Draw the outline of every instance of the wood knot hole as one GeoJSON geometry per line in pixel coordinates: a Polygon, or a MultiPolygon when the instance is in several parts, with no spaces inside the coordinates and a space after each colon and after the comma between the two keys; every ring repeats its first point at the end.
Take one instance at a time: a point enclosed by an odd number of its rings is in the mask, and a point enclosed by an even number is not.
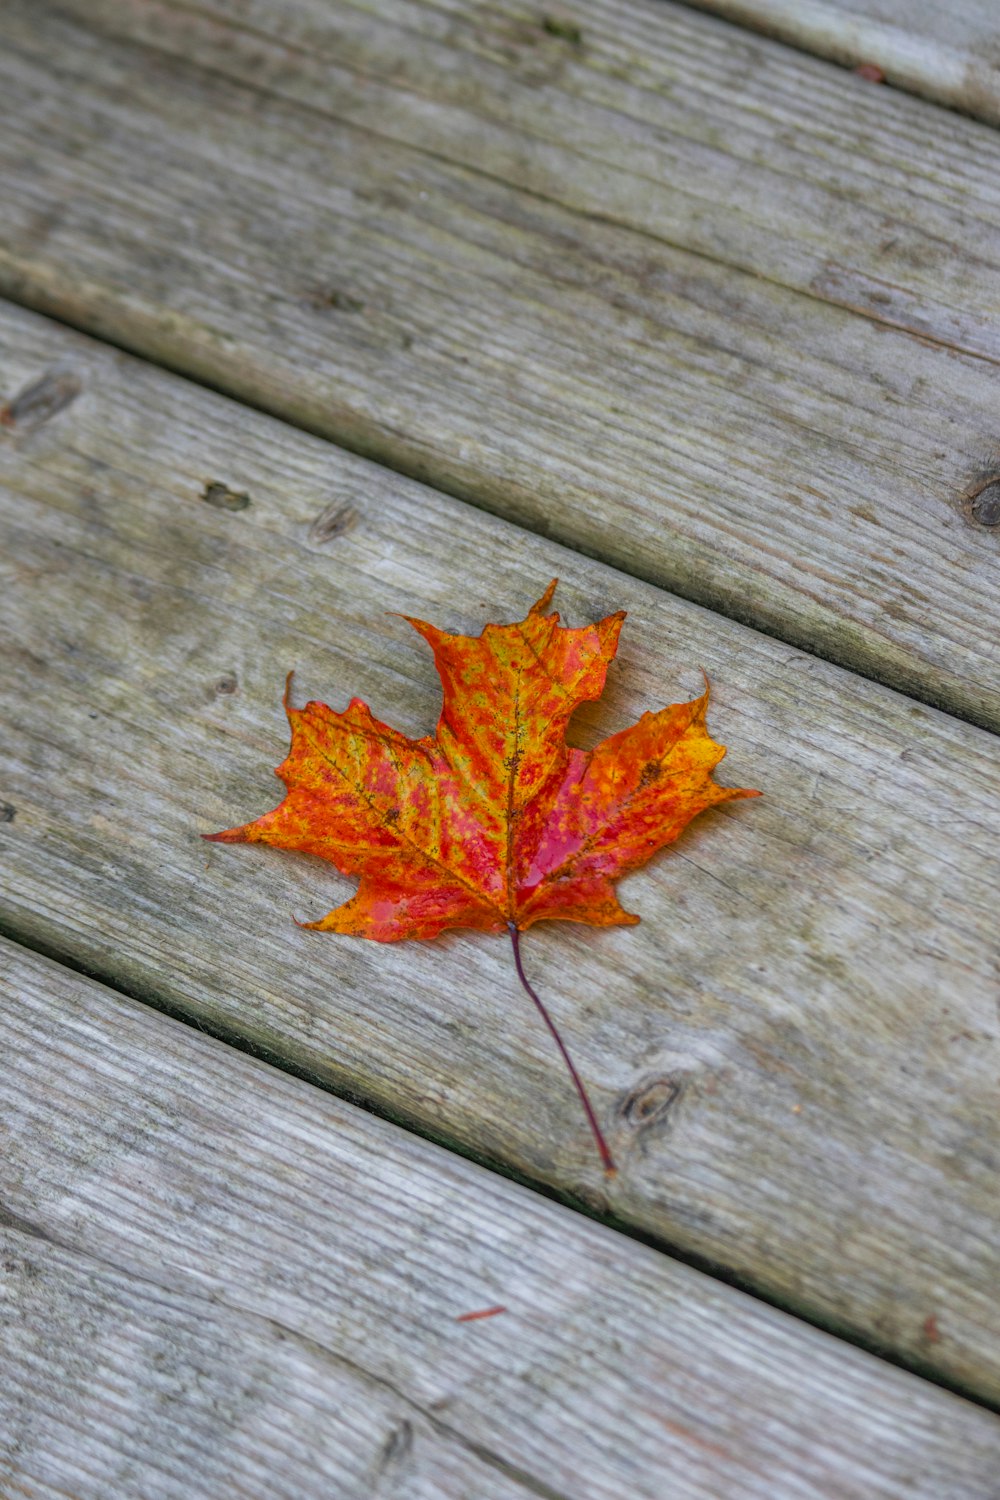
{"type": "Polygon", "coordinates": [[[235,694],[238,690],[238,679],[235,673],[231,672],[227,672],[220,676],[216,681],[214,685],[214,691],[216,695],[230,695],[235,694]]]}
{"type": "Polygon", "coordinates": [[[241,511],[249,507],[251,503],[250,497],[247,493],[235,491],[225,484],[217,481],[205,483],[202,493],[202,499],[212,507],[234,512],[241,511]]]}
{"type": "Polygon", "coordinates": [[[78,376],[68,371],[51,370],[30,384],[0,408],[0,424],[7,427],[28,431],[40,426],[68,407],[79,395],[83,384],[78,376]]]}
{"type": "Polygon", "coordinates": [[[389,1433],[382,1450],[380,1467],[384,1468],[390,1464],[397,1463],[408,1455],[413,1446],[414,1434],[413,1424],[405,1418],[389,1433]]]}
{"type": "Polygon", "coordinates": [[[978,525],[989,527],[1000,525],[1000,477],[994,477],[981,486],[971,499],[970,509],[972,518],[978,525]]]}
{"type": "Polygon", "coordinates": [[[582,30],[577,23],[565,16],[550,13],[543,15],[541,23],[543,31],[549,35],[565,41],[576,48],[582,46],[583,38],[582,30]]]}
{"type": "Polygon", "coordinates": [[[331,541],[347,532],[357,522],[357,513],[351,504],[335,501],[328,505],[313,522],[308,533],[311,544],[319,546],[331,541]]]}
{"type": "Polygon", "coordinates": [[[14,805],[6,802],[0,802],[0,824],[12,823],[16,816],[16,809],[14,805]]]}
{"type": "Polygon", "coordinates": [[[644,1130],[664,1122],[681,1092],[681,1084],[670,1076],[659,1075],[639,1081],[626,1095],[619,1108],[620,1117],[636,1130],[644,1130]]]}

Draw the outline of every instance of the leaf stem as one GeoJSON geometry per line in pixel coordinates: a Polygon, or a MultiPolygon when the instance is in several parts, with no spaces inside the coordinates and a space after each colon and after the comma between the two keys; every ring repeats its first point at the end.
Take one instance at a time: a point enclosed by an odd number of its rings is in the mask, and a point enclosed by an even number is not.
{"type": "Polygon", "coordinates": [[[607,1176],[614,1175],[617,1169],[583,1083],[554,1023],[544,1004],[526,977],[521,956],[518,928],[513,921],[508,921],[508,930],[510,934],[517,974],[524,989],[535,1005],[558,1048],[569,1072],[584,1109],[607,1176]]]}

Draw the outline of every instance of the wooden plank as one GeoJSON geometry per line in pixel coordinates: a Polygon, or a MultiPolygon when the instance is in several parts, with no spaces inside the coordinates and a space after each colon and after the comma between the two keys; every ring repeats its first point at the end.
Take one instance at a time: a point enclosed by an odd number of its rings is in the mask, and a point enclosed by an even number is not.
{"type": "Polygon", "coordinates": [[[996,125],[1000,123],[1000,20],[994,0],[958,0],[943,7],[934,0],[691,0],[698,7],[848,66],[874,65],[883,71],[887,82],[996,125]]]}
{"type": "Polygon", "coordinates": [[[998,198],[1000,141],[987,129],[668,3],[580,0],[581,44],[540,27],[517,5],[313,5],[301,0],[191,5],[9,2],[0,72],[5,213],[0,235],[0,289],[675,591],[996,729],[1000,724],[997,617],[996,362],[1000,354],[998,198]]]}
{"type": "Polygon", "coordinates": [[[996,1165],[1000,1145],[995,891],[1000,880],[1000,778],[994,737],[835,669],[33,316],[7,308],[0,317],[7,389],[80,381],[81,394],[47,422],[37,393],[3,432],[0,621],[11,665],[0,683],[4,929],[257,1048],[452,1145],[512,1168],[745,1279],[778,1300],[983,1394],[1000,1394],[996,1165]],[[206,846],[197,835],[271,807],[288,734],[279,698],[286,670],[297,668],[297,693],[342,705],[355,692],[407,734],[425,733],[438,715],[439,685],[424,644],[390,610],[476,631],[489,619],[516,618],[558,573],[563,612],[572,622],[632,611],[604,699],[579,726],[584,738],[615,731],[650,707],[700,691],[703,665],[715,684],[711,727],[730,748],[727,781],[763,788],[764,798],[705,814],[675,848],[622,887],[642,926],[599,933],[564,922],[532,929],[525,960],[564,1029],[621,1162],[616,1184],[605,1183],[579,1110],[547,1036],[517,987],[508,944],[473,934],[389,947],[296,930],[290,916],[318,917],[350,892],[331,867],[273,851],[206,846]]]}
{"type": "Polygon", "coordinates": [[[2,942],[0,1106],[6,1125],[0,1184],[5,1213],[4,1380],[0,1389],[0,1463],[5,1495],[284,1496],[451,1496],[661,1500],[668,1474],[672,1500],[861,1500],[993,1497],[1000,1452],[1000,1419],[598,1225],[18,948],[2,942]],[[456,1318],[490,1304],[506,1308],[495,1318],[462,1324],[456,1318]]]}
{"type": "MultiPolygon", "coordinates": [[[[122,1260],[91,1253],[85,1235],[74,1235],[68,1252],[46,1235],[0,1227],[5,1289],[0,1309],[0,1348],[4,1357],[4,1380],[0,1395],[0,1474],[5,1500],[100,1500],[137,1496],[168,1500],[229,1495],[275,1500],[326,1500],[330,1496],[485,1496],[508,1500],[558,1494],[505,1471],[490,1453],[480,1455],[397,1390],[311,1335],[304,1314],[294,1331],[217,1293],[220,1276],[154,1263],[136,1247],[127,1222],[116,1226],[122,1260]]],[[[328,1256],[328,1273],[338,1270],[336,1255],[328,1256]]],[[[234,1282],[240,1266],[225,1267],[234,1282]]]]}

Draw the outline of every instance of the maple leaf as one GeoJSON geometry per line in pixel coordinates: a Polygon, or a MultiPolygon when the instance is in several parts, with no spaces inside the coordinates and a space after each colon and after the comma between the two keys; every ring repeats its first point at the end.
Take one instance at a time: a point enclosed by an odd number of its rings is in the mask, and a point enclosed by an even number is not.
{"type": "Polygon", "coordinates": [[[544,1018],[574,1079],[607,1169],[614,1167],[584,1088],[548,1013],[524,974],[518,935],[541,919],[563,919],[607,927],[638,922],[618,902],[613,883],[675,839],[699,811],[755,791],[719,786],[711,776],[726,750],[711,740],[704,725],[709,690],[691,702],[669,705],[585,752],[566,744],[568,722],[580,703],[600,697],[625,615],[620,611],[591,626],[569,629],[549,610],[555,579],[522,623],[486,626],[478,638],[450,634],[418,619],[408,620],[432,648],[443,688],[443,705],[435,736],[412,740],[381,722],[355,697],[341,714],[315,701],[298,710],[290,706],[290,673],[284,699],[292,736],[289,754],[277,771],[288,791],[280,806],[254,821],[206,838],[224,843],[263,843],[320,856],[361,881],[354,897],[307,927],[389,941],[432,938],[448,927],[510,932],[518,976],[544,1018]]]}

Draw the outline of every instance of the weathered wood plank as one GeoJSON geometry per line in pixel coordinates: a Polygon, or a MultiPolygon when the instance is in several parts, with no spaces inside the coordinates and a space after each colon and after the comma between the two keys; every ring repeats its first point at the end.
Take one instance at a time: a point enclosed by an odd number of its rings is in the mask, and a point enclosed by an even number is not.
{"type": "Polygon", "coordinates": [[[0,309],[3,379],[16,391],[50,372],[48,392],[15,402],[15,426],[0,429],[2,539],[0,622],[11,667],[0,683],[6,928],[250,1044],[441,1139],[618,1213],[625,1222],[730,1270],[787,1303],[987,1395],[1000,1393],[996,1170],[999,1147],[996,899],[1000,870],[1000,781],[995,738],[805,656],[26,313],[0,309]],[[711,726],[731,748],[733,782],[762,787],[765,797],[703,817],[675,849],[624,886],[642,927],[598,934],[565,923],[533,930],[526,958],[571,1043],[623,1168],[610,1196],[557,1057],[517,988],[507,945],[472,935],[386,948],[296,930],[289,916],[319,916],[350,889],[330,868],[271,851],[204,846],[197,835],[272,806],[287,733],[278,698],[286,669],[298,668],[298,692],[341,704],[355,692],[406,733],[425,733],[436,717],[440,688],[423,644],[388,609],[476,631],[487,618],[513,618],[559,573],[564,613],[583,621],[625,605],[632,613],[607,693],[580,733],[610,733],[662,701],[699,691],[703,664],[716,684],[711,726]],[[77,378],[82,393],[48,422],[36,423],[77,378]]]}
{"type": "Polygon", "coordinates": [[[3,824],[7,928],[236,1034],[444,1139],[615,1210],[629,1222],[751,1279],[776,1295],[980,1389],[999,1389],[996,1206],[997,947],[994,892],[1000,879],[1000,781],[995,738],[671,598],[271,421],[33,318],[3,314],[3,367],[19,385],[70,360],[84,393],[43,427],[9,430],[1,446],[4,585],[0,617],[13,667],[0,687],[10,823],[3,824]],[[563,611],[577,621],[624,606],[633,612],[607,695],[581,732],[613,732],[649,707],[700,689],[702,664],[716,683],[712,727],[731,748],[733,781],[763,788],[765,798],[705,817],[674,850],[624,887],[644,925],[599,935],[566,923],[532,930],[527,962],[564,1023],[624,1167],[608,1194],[579,1111],[544,1032],[517,990],[508,945],[472,935],[386,948],[295,930],[290,914],[319,916],[350,890],[330,867],[271,851],[204,846],[197,835],[272,806],[287,733],[278,698],[286,669],[298,668],[298,693],[341,704],[355,692],[404,732],[423,733],[435,720],[440,690],[424,644],[389,609],[475,631],[489,618],[518,616],[553,574],[563,575],[563,611]]]}
{"type": "Polygon", "coordinates": [[[0,1238],[5,1260],[0,1397],[0,1471],[5,1495],[283,1497],[460,1496],[662,1500],[666,1474],[672,1500],[989,1499],[1000,1459],[1000,1419],[652,1251],[16,947],[0,942],[3,1151],[0,1174],[0,1238]],[[507,1310],[485,1323],[457,1324],[461,1313],[499,1303],[507,1310]]]}
{"type": "Polygon", "coordinates": [[[958,0],[943,6],[935,0],[691,0],[698,7],[848,66],[876,64],[892,84],[995,124],[1000,124],[1000,19],[994,0],[958,0]]]}
{"type": "Polygon", "coordinates": [[[0,72],[5,213],[0,235],[0,288],[646,578],[988,725],[1000,728],[995,574],[1000,536],[989,491],[972,499],[996,468],[1000,142],[990,130],[666,3],[580,3],[581,44],[549,31],[517,4],[315,6],[304,0],[208,5],[9,2],[0,72]],[[130,32],[134,44],[87,28],[130,32]]]}
{"type": "MultiPolygon", "coordinates": [[[[179,1275],[169,1256],[178,1248],[168,1234],[161,1259],[134,1242],[145,1227],[142,1212],[111,1226],[112,1251],[93,1255],[85,1229],[70,1235],[71,1249],[50,1243],[47,1235],[0,1227],[4,1276],[0,1307],[0,1347],[5,1365],[0,1395],[0,1480],[6,1500],[219,1500],[220,1496],[258,1497],[262,1500],[367,1500],[371,1497],[493,1497],[515,1500],[559,1494],[523,1480],[472,1449],[390,1383],[347,1359],[309,1331],[315,1322],[302,1308],[295,1330],[226,1296],[240,1271],[240,1245],[227,1246],[229,1265],[201,1273],[187,1265],[179,1275]]],[[[162,1201],[142,1204],[146,1217],[170,1221],[162,1201]]],[[[327,1253],[323,1269],[332,1277],[341,1268],[335,1251],[327,1253]]],[[[154,1171],[166,1176],[163,1161],[147,1161],[154,1171]]],[[[118,1105],[126,1115],[133,1102],[125,1096],[118,1105]]],[[[94,1144],[107,1151],[106,1133],[94,1144]]]]}

